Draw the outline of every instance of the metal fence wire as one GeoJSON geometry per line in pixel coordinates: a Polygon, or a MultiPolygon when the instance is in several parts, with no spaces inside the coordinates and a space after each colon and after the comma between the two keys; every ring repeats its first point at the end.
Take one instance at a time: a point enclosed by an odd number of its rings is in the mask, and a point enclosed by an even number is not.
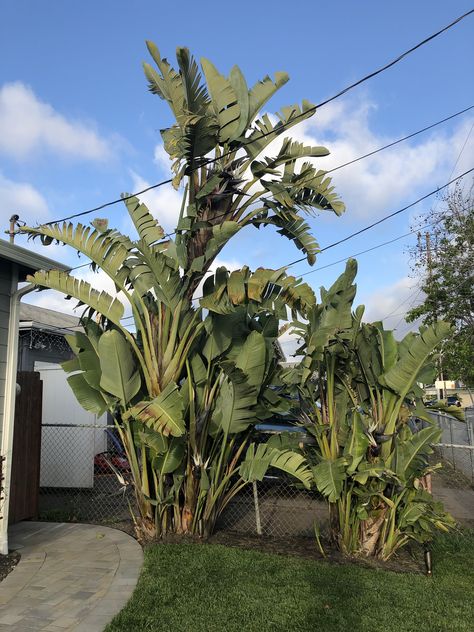
{"type": "MultiPolygon", "coordinates": [[[[39,519],[64,522],[77,521],[117,525],[127,529],[131,528],[130,507],[134,508],[134,498],[128,466],[113,426],[105,425],[43,424],[39,510],[39,519]]],[[[248,486],[229,503],[217,522],[217,529],[245,534],[256,534],[269,537],[313,536],[315,522],[322,526],[328,519],[327,505],[314,492],[303,489],[290,479],[273,473],[262,481],[248,486]]],[[[460,422],[448,415],[438,414],[433,415],[443,432],[441,440],[435,447],[441,457],[474,482],[474,408],[466,410],[466,422],[460,422]]]]}
{"type": "Polygon", "coordinates": [[[120,446],[114,435],[114,427],[101,425],[43,424],[41,454],[39,508],[39,517],[44,520],[69,522],[74,521],[106,523],[117,523],[130,520],[130,503],[134,503],[132,487],[129,483],[128,464],[121,451],[120,446]]]}
{"type": "MultiPolygon", "coordinates": [[[[130,524],[130,506],[134,509],[135,503],[128,465],[112,425],[83,425],[43,423],[42,428],[39,509],[39,518],[43,520],[67,522],[86,522],[121,525],[126,528],[126,523],[130,524]]],[[[266,477],[263,481],[248,486],[228,504],[217,524],[217,529],[252,534],[280,537],[313,535],[315,519],[327,519],[327,509],[314,492],[300,489],[290,479],[275,475],[266,477]]]]}
{"type": "Polygon", "coordinates": [[[442,431],[442,435],[440,441],[436,446],[437,451],[443,459],[449,463],[454,469],[462,473],[474,483],[474,407],[465,408],[465,421],[460,421],[444,413],[431,413],[442,431]]]}

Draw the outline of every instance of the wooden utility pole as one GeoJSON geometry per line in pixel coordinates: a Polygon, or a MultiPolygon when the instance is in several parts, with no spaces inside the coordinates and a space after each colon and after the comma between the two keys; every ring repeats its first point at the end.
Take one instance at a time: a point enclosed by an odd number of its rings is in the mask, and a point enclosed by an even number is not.
{"type": "MultiPolygon", "coordinates": [[[[435,295],[433,283],[432,264],[431,241],[431,236],[429,232],[425,232],[425,236],[427,259],[428,276],[430,289],[432,293],[433,301],[433,306],[434,322],[437,323],[437,301],[435,295]]],[[[444,399],[445,394],[444,383],[444,377],[442,368],[442,364],[441,353],[438,359],[438,380],[443,384],[438,392],[438,397],[440,400],[444,399]]]]}
{"type": "Polygon", "coordinates": [[[14,239],[16,231],[16,227],[18,226],[19,215],[15,214],[13,214],[10,218],[9,223],[10,221],[10,226],[9,231],[5,231],[6,234],[9,234],[9,240],[10,244],[14,244],[14,239]]]}

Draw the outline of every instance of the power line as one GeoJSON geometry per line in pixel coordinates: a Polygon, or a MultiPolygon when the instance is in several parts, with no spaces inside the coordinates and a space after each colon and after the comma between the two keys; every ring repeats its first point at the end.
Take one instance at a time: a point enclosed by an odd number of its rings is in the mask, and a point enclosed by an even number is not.
{"type": "Polygon", "coordinates": [[[435,127],[460,115],[474,108],[474,106],[469,106],[469,107],[421,129],[406,136],[377,149],[352,160],[326,171],[326,173],[330,173],[355,163],[361,160],[374,155],[380,152],[412,138],[435,127]]]}
{"type": "MultiPolygon", "coordinates": [[[[412,203],[386,216],[366,227],[342,239],[321,249],[320,253],[347,241],[353,237],[358,235],[381,223],[394,216],[399,214],[431,196],[463,177],[474,170],[472,167],[471,169],[438,188],[423,196],[412,203]]],[[[361,255],[399,240],[415,232],[418,232],[422,227],[411,231],[403,235],[350,256],[353,257],[361,255]]],[[[319,271],[347,260],[351,257],[347,257],[322,267],[304,273],[298,276],[303,277],[315,272],[319,271]]],[[[280,267],[287,268],[301,262],[306,260],[306,256],[280,267]]],[[[90,264],[83,264],[71,269],[72,270],[84,267],[90,264]]],[[[194,301],[201,300],[202,296],[191,299],[194,301]]],[[[126,317],[124,320],[131,317],[126,317]]]]}
{"type": "MultiPolygon", "coordinates": [[[[474,170],[472,167],[471,169],[434,190],[406,206],[392,213],[348,236],[321,249],[319,253],[326,251],[364,232],[414,206],[422,201],[444,189],[474,170]]],[[[354,257],[371,251],[399,240],[421,230],[424,227],[419,227],[405,234],[388,241],[350,256],[354,257]]],[[[322,267],[309,271],[297,276],[303,277],[345,261],[351,257],[346,257],[342,259],[322,267]]],[[[301,262],[306,260],[306,256],[284,265],[280,268],[287,268],[301,262]]],[[[204,297],[200,296],[192,299],[194,301],[199,300],[204,297]]],[[[433,224],[439,223],[435,221],[433,224]]]]}
{"type": "MultiPolygon", "coordinates": [[[[293,125],[296,120],[302,119],[307,117],[309,113],[314,113],[318,109],[344,95],[356,87],[387,70],[401,61],[407,56],[453,27],[468,16],[474,13],[474,9],[471,10],[460,16],[446,26],[421,41],[388,63],[363,77],[357,81],[351,84],[331,97],[295,116],[286,125],[282,123],[277,130],[273,129],[247,141],[243,146],[249,145],[271,135],[280,135],[290,124],[293,125]]],[[[101,210],[109,206],[111,206],[135,196],[141,195],[149,191],[173,182],[173,178],[159,182],[131,195],[108,202],[88,210],[73,214],[61,219],[43,224],[48,225],[72,219],[101,210]]],[[[201,163],[198,167],[191,169],[189,173],[192,173],[203,167],[216,162],[233,154],[232,150],[216,158],[212,158],[201,163]]]]}
{"type": "Polygon", "coordinates": [[[393,243],[409,236],[423,229],[434,225],[442,221],[442,218],[436,222],[430,223],[413,230],[409,232],[392,239],[386,241],[364,250],[338,260],[320,267],[314,269],[300,275],[298,276],[303,277],[312,274],[346,261],[351,258],[357,257],[382,247],[393,243]]]}
{"type": "MultiPolygon", "coordinates": [[[[462,114],[474,108],[474,104],[464,109],[440,120],[406,136],[399,139],[349,161],[340,165],[324,171],[325,174],[331,173],[338,170],[351,165],[355,163],[385,150],[412,138],[462,114]]],[[[214,220],[226,215],[228,213],[222,213],[211,218],[214,220]]],[[[178,231],[174,231],[165,235],[167,237],[171,237],[178,231]]],[[[262,195],[260,200],[264,199],[262,195]]]]}
{"type": "MultiPolygon", "coordinates": [[[[438,126],[470,110],[474,109],[474,104],[427,126],[390,143],[361,156],[325,171],[326,174],[343,168],[365,159],[401,143],[438,126]]],[[[112,205],[132,198],[148,191],[153,188],[162,184],[169,184],[171,180],[165,181],[124,197],[101,205],[87,211],[66,217],[61,220],[55,220],[42,225],[47,226],[71,219],[80,215],[92,213],[112,205]]],[[[223,217],[228,213],[220,213],[211,219],[219,219],[219,217],[223,217]]],[[[174,231],[163,236],[167,237],[172,237],[178,231],[174,231]]],[[[463,148],[463,150],[467,142],[467,138],[463,148]]],[[[459,162],[459,156],[456,163],[459,162]]],[[[71,268],[74,270],[78,268],[71,268]]]]}
{"type": "Polygon", "coordinates": [[[395,216],[405,211],[451,185],[465,176],[474,171],[474,167],[434,190],[417,199],[417,200],[394,212],[389,214],[367,226],[351,234],[346,237],[331,244],[321,249],[320,252],[323,252],[349,240],[395,216]]]}

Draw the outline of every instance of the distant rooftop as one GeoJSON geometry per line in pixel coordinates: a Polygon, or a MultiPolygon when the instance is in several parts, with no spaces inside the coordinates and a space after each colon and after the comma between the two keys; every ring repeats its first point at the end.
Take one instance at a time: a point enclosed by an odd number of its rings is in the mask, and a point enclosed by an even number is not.
{"type": "Polygon", "coordinates": [[[79,326],[79,318],[68,314],[64,314],[56,311],[24,303],[20,303],[20,329],[34,328],[39,329],[53,329],[70,330],[79,326]]]}

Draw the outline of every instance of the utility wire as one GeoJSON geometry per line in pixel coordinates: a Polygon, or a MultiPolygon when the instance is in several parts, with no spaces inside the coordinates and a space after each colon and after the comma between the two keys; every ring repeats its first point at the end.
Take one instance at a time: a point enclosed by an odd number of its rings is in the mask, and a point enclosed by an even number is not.
{"type": "MultiPolygon", "coordinates": [[[[370,157],[418,135],[446,122],[470,110],[474,109],[474,104],[427,126],[390,143],[361,156],[325,171],[326,174],[343,168],[370,157]]],[[[119,199],[111,201],[83,212],[46,223],[42,226],[48,226],[52,224],[57,224],[82,215],[86,215],[132,198],[164,184],[169,184],[173,180],[167,180],[147,188],[119,199]]],[[[228,213],[223,213],[216,215],[211,219],[218,219],[225,216],[228,213]]],[[[163,236],[171,238],[178,231],[174,231],[163,236]]]]}
{"type": "Polygon", "coordinates": [[[445,184],[419,198],[415,201],[396,211],[387,215],[382,218],[342,239],[335,242],[321,249],[320,253],[341,244],[366,231],[405,211],[451,185],[465,176],[474,171],[473,167],[462,174],[451,180],[445,184]]]}
{"type": "MultiPolygon", "coordinates": [[[[348,236],[321,249],[319,253],[326,251],[360,234],[414,206],[420,202],[435,194],[441,190],[449,186],[454,182],[460,179],[469,173],[473,172],[474,168],[471,169],[438,188],[423,196],[406,206],[392,213],[348,236]]],[[[373,247],[350,256],[353,257],[366,253],[399,240],[411,234],[420,230],[418,227],[417,229],[373,247]]],[[[351,257],[347,257],[322,267],[309,271],[297,276],[303,277],[326,268],[345,261],[351,257]]],[[[306,261],[306,256],[284,265],[280,268],[287,268],[303,261],[306,261]]],[[[202,296],[191,299],[194,301],[201,300],[202,296]]],[[[434,224],[439,222],[434,222],[434,224]]]]}
{"type": "Polygon", "coordinates": [[[351,258],[357,257],[385,246],[393,243],[409,236],[415,233],[424,228],[436,225],[442,221],[442,218],[436,222],[428,224],[392,239],[386,241],[364,250],[338,260],[320,267],[314,269],[297,276],[303,277],[320,271],[346,261],[351,258]]]}
{"type": "MultiPolygon", "coordinates": [[[[301,113],[294,116],[288,124],[281,124],[275,132],[275,129],[248,140],[243,146],[249,145],[271,135],[279,135],[287,128],[290,123],[293,125],[295,121],[307,117],[309,113],[314,113],[318,109],[344,95],[351,90],[395,65],[401,61],[407,56],[453,27],[474,12],[473,8],[438,31],[429,36],[401,54],[393,60],[351,84],[331,97],[301,113]]],[[[42,225],[48,225],[65,221],[98,211],[110,206],[147,192],[170,183],[174,180],[171,178],[149,186],[142,190],[131,195],[108,202],[88,210],[73,214],[61,219],[48,222],[42,225]]],[[[233,154],[232,150],[216,158],[209,159],[190,171],[190,174],[203,167],[221,160],[226,157],[233,154]]]]}
{"type": "MultiPolygon", "coordinates": [[[[325,174],[331,173],[365,159],[414,137],[464,113],[474,108],[474,104],[464,109],[419,130],[370,152],[330,169],[324,171],[325,174]]],[[[212,217],[213,220],[218,219],[226,215],[228,213],[223,213],[212,217]]],[[[172,237],[178,231],[174,231],[166,234],[165,237],[172,237]]],[[[264,199],[263,195],[260,200],[264,199]]],[[[450,178],[453,174],[452,172],[450,178]]]]}
{"type": "Polygon", "coordinates": [[[330,173],[355,163],[366,158],[374,155],[380,152],[412,138],[435,127],[460,115],[474,108],[472,105],[460,111],[443,119],[421,129],[386,145],[343,164],[328,170],[324,173],[330,173]]]}

